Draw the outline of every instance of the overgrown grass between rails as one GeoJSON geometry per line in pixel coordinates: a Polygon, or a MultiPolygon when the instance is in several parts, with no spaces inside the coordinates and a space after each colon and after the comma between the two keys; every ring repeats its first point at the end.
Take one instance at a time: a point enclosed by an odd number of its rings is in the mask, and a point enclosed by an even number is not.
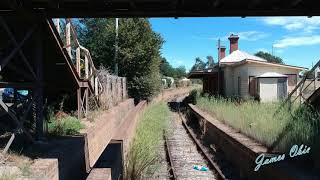
{"type": "Polygon", "coordinates": [[[142,178],[143,173],[147,171],[149,167],[158,161],[160,157],[159,151],[158,149],[160,145],[161,140],[163,137],[163,131],[167,129],[169,125],[170,111],[168,107],[165,103],[162,102],[158,103],[154,103],[148,106],[144,112],[138,124],[135,136],[130,146],[130,149],[127,155],[126,161],[125,180],[137,180],[142,178]]]}
{"type": "Polygon", "coordinates": [[[261,103],[254,101],[246,101],[239,103],[229,99],[208,97],[206,96],[200,96],[199,93],[196,97],[196,105],[200,108],[214,115],[219,120],[229,125],[243,133],[255,139],[268,147],[274,147],[278,150],[287,152],[293,144],[306,144],[318,149],[320,143],[319,140],[320,119],[319,113],[315,112],[310,107],[306,106],[295,107],[294,114],[290,113],[287,108],[283,108],[275,115],[275,111],[280,107],[280,102],[261,103]]]}

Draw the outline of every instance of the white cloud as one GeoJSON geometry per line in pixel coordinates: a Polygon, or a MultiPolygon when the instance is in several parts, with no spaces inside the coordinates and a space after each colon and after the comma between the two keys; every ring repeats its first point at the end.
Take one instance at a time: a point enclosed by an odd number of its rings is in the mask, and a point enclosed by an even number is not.
{"type": "Polygon", "coordinates": [[[217,41],[219,39],[223,40],[227,40],[230,35],[233,34],[238,35],[240,38],[240,40],[252,41],[256,41],[260,39],[262,39],[268,36],[268,34],[263,32],[257,31],[251,30],[253,31],[236,32],[230,32],[230,33],[226,35],[221,37],[213,36],[202,36],[196,35],[198,36],[191,36],[195,39],[199,39],[210,40],[217,41]]]}
{"type": "Polygon", "coordinates": [[[256,41],[260,39],[262,39],[268,36],[269,35],[263,32],[255,31],[244,31],[246,32],[241,32],[235,33],[233,34],[237,34],[240,38],[242,40],[252,41],[256,41]]]}
{"type": "Polygon", "coordinates": [[[262,21],[267,24],[270,25],[280,26],[288,30],[293,31],[303,30],[304,32],[309,33],[313,32],[315,29],[319,29],[320,27],[320,17],[314,17],[310,18],[304,17],[265,17],[267,18],[263,18],[262,21]]]}
{"type": "Polygon", "coordinates": [[[183,61],[182,60],[178,60],[175,62],[179,65],[183,64],[183,61]]]}
{"type": "Polygon", "coordinates": [[[259,48],[255,50],[258,52],[260,51],[265,52],[270,52],[265,48],[259,48]]]}
{"type": "Polygon", "coordinates": [[[274,51],[278,54],[281,54],[285,51],[282,49],[277,49],[274,51]]]}
{"type": "Polygon", "coordinates": [[[309,36],[291,37],[285,37],[282,39],[276,42],[274,45],[275,48],[283,48],[293,46],[300,46],[311,45],[320,44],[320,35],[312,35],[314,36],[309,36]]]}

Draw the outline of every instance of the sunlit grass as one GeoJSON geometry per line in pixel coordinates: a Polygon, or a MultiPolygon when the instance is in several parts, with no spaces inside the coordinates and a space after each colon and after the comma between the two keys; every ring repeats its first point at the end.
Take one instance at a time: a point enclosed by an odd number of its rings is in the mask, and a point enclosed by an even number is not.
{"type": "Polygon", "coordinates": [[[246,101],[239,103],[230,99],[208,97],[197,95],[196,101],[198,107],[214,115],[219,120],[229,125],[240,132],[245,134],[260,142],[270,148],[276,141],[280,141],[275,144],[276,149],[286,151],[291,148],[292,145],[297,144],[305,144],[314,145],[318,143],[317,137],[319,134],[318,130],[319,126],[320,117],[318,113],[313,111],[310,107],[305,106],[297,107],[290,112],[287,108],[283,108],[275,114],[281,104],[278,102],[260,103],[256,101],[246,101]]]}
{"type": "Polygon", "coordinates": [[[75,117],[71,116],[67,116],[59,119],[53,118],[51,118],[48,124],[48,130],[49,134],[60,136],[67,135],[72,135],[79,134],[81,129],[85,128],[85,125],[79,120],[75,117]]]}
{"type": "Polygon", "coordinates": [[[125,179],[141,179],[143,174],[148,168],[159,160],[160,156],[159,148],[161,140],[163,137],[163,131],[168,128],[169,121],[170,111],[165,103],[161,102],[162,103],[154,103],[148,106],[139,121],[135,136],[131,144],[129,152],[127,156],[126,167],[125,179]]]}

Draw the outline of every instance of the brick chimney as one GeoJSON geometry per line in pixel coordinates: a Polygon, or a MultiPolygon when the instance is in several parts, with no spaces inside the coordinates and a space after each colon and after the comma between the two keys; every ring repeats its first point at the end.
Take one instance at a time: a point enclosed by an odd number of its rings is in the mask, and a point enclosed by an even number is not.
{"type": "Polygon", "coordinates": [[[225,57],[225,53],[226,47],[224,46],[220,46],[220,52],[218,47],[218,49],[219,53],[218,51],[219,54],[218,55],[219,61],[225,57]]]}
{"type": "Polygon", "coordinates": [[[238,50],[238,44],[239,36],[237,35],[231,34],[229,38],[228,38],[230,42],[230,54],[234,51],[238,50]]]}

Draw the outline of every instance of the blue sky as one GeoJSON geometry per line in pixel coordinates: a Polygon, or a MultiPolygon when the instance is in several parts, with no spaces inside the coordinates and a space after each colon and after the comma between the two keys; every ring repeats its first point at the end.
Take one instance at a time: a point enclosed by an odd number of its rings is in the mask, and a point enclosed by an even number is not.
{"type": "Polygon", "coordinates": [[[161,51],[163,56],[175,67],[183,65],[189,70],[193,64],[197,56],[206,61],[206,56],[210,55],[214,57],[215,61],[217,60],[217,39],[220,38],[223,45],[227,46],[226,55],[229,54],[229,42],[227,38],[231,33],[240,35],[239,44],[239,49],[247,52],[253,54],[258,51],[262,50],[271,53],[273,44],[274,48],[274,54],[282,58],[286,64],[306,67],[311,68],[312,63],[316,63],[317,59],[320,59],[320,17],[314,17],[310,18],[304,17],[252,17],[242,18],[238,17],[226,18],[219,18],[181,18],[177,19],[171,18],[154,18],[150,19],[153,29],[160,34],[164,38],[165,42],[161,51]]]}

